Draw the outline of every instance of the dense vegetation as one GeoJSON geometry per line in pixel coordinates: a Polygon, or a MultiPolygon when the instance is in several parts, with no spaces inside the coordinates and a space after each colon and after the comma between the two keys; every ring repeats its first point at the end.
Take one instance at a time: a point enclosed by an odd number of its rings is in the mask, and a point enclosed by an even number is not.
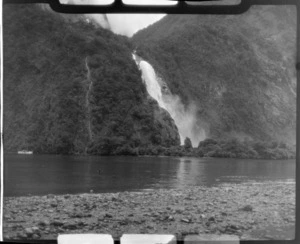
{"type": "Polygon", "coordinates": [[[291,50],[294,44],[295,33],[289,29],[275,39],[265,37],[275,33],[289,25],[294,28],[296,24],[282,18],[294,14],[286,8],[284,13],[272,8],[263,11],[251,10],[245,18],[234,16],[229,17],[213,16],[168,16],[148,28],[137,33],[131,40],[113,33],[85,20],[82,16],[66,16],[51,12],[39,5],[12,5],[3,7],[4,47],[4,144],[5,151],[32,150],[36,153],[114,155],[150,155],[251,158],[294,158],[295,147],[296,97],[295,72],[292,61],[295,54],[291,50]],[[186,138],[184,145],[180,146],[179,134],[176,126],[167,112],[159,107],[156,101],[150,98],[141,79],[141,74],[132,58],[132,53],[135,48],[139,55],[151,63],[166,83],[173,94],[179,95],[186,106],[190,104],[197,105],[197,122],[209,138],[199,143],[198,148],[193,148],[190,139],[186,138]],[[264,28],[252,20],[255,16],[264,24],[264,28]],[[268,15],[279,17],[268,21],[263,18],[268,15]],[[266,33],[267,26],[271,29],[270,33],[266,33]]]}
{"type": "Polygon", "coordinates": [[[283,142],[271,141],[270,142],[255,140],[240,140],[235,138],[218,140],[216,139],[207,138],[199,143],[198,147],[194,148],[192,146],[189,138],[186,138],[184,146],[174,146],[170,147],[156,146],[155,147],[151,146],[140,148],[134,151],[131,155],[141,155],[164,156],[173,156],[206,157],[229,158],[240,158],[245,159],[249,158],[254,159],[290,159],[295,158],[295,154],[296,148],[290,146],[283,142]]]}
{"type": "Polygon", "coordinates": [[[296,120],[296,73],[295,69],[296,17],[295,9],[287,7],[258,6],[252,8],[246,14],[233,16],[168,15],[160,21],[137,33],[133,38],[138,54],[151,63],[167,84],[172,93],[180,96],[186,105],[196,104],[198,125],[205,129],[207,137],[228,141],[232,138],[236,138],[242,141],[248,138],[254,141],[271,141],[284,142],[294,147],[295,142],[296,120]]]}
{"type": "Polygon", "coordinates": [[[132,154],[136,148],[145,145],[161,145],[167,147],[179,144],[179,135],[173,121],[167,113],[159,108],[156,102],[147,98],[147,93],[141,79],[141,75],[132,58],[131,53],[133,49],[127,38],[116,35],[107,30],[95,26],[83,20],[75,21],[69,21],[63,16],[51,12],[36,5],[11,5],[4,7],[3,15],[4,37],[4,144],[6,151],[32,150],[36,153],[48,153],[69,154],[80,153],[107,154],[132,154]]]}

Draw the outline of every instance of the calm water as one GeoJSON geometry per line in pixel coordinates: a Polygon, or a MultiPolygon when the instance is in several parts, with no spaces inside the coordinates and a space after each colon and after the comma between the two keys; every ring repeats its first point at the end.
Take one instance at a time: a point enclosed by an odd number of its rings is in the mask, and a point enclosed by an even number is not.
{"type": "Polygon", "coordinates": [[[5,177],[4,194],[7,196],[35,195],[77,193],[90,192],[91,189],[96,193],[104,192],[137,191],[160,188],[188,188],[189,186],[202,185],[209,186],[225,182],[235,182],[277,180],[283,181],[295,179],[295,160],[255,160],[233,159],[210,159],[188,158],[156,157],[110,157],[88,156],[69,156],[47,155],[16,155],[8,154],[4,156],[5,177]]]}

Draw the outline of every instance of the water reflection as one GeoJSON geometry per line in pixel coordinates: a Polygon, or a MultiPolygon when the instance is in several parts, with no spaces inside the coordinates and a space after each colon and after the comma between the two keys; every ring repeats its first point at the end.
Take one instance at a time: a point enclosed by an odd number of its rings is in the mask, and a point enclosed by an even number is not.
{"type": "Polygon", "coordinates": [[[204,159],[194,158],[187,160],[184,157],[179,160],[180,165],[177,174],[177,187],[185,187],[188,185],[207,185],[209,186],[225,182],[236,182],[236,183],[255,180],[257,181],[270,180],[280,180],[295,179],[295,160],[260,160],[238,159],[218,159],[212,158],[204,159]]]}
{"type": "Polygon", "coordinates": [[[78,193],[90,192],[92,189],[95,193],[100,192],[137,191],[148,189],[169,188],[180,188],[182,189],[197,185],[204,185],[209,186],[225,182],[235,182],[273,180],[280,180],[295,179],[295,160],[253,160],[186,158],[158,157],[112,157],[78,156],[34,155],[5,155],[4,161],[5,171],[5,195],[10,196],[33,194],[32,195],[78,193]]]}

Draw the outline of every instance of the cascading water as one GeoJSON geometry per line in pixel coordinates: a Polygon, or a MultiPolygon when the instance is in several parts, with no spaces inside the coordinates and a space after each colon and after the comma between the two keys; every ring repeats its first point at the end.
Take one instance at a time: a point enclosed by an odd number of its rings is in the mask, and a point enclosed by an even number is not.
{"type": "Polygon", "coordinates": [[[187,108],[183,105],[179,96],[171,94],[167,86],[156,74],[152,66],[147,62],[143,60],[134,53],[133,54],[133,58],[142,73],[142,78],[145,84],[148,93],[151,97],[157,101],[160,107],[168,111],[170,115],[173,119],[178,129],[180,137],[181,142],[182,146],[186,137],[190,138],[193,146],[197,147],[199,142],[205,139],[205,134],[204,130],[197,125],[197,122],[195,112],[196,111],[195,107],[191,106],[187,108]]]}
{"type": "Polygon", "coordinates": [[[85,63],[85,64],[87,72],[87,78],[88,86],[85,99],[87,115],[87,128],[90,142],[92,140],[92,136],[91,121],[91,115],[89,99],[90,99],[90,93],[92,88],[93,82],[91,78],[91,74],[90,69],[88,65],[87,57],[86,56],[85,63]]]}
{"type": "Polygon", "coordinates": [[[136,62],[139,68],[142,72],[142,78],[145,83],[147,91],[152,98],[153,98],[158,102],[159,106],[167,110],[166,105],[165,107],[165,102],[163,101],[163,97],[160,84],[158,83],[155,72],[151,65],[145,61],[142,60],[138,62],[136,57],[134,54],[134,59],[136,62]]]}

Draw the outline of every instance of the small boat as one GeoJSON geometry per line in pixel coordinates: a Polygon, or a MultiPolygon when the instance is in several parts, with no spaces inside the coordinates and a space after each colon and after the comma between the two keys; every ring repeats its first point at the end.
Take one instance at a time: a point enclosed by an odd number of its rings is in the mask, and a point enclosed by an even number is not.
{"type": "Polygon", "coordinates": [[[21,150],[22,151],[18,151],[18,154],[33,154],[33,151],[21,150]]]}

